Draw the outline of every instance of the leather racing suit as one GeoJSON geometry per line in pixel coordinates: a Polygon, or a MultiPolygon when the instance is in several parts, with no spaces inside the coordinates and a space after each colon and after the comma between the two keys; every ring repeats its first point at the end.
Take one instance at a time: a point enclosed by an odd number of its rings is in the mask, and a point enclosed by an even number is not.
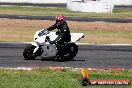
{"type": "Polygon", "coordinates": [[[70,42],[71,41],[71,37],[70,33],[69,28],[66,21],[62,21],[64,22],[62,24],[58,26],[56,23],[48,28],[46,29],[49,31],[56,29],[57,29],[59,30],[55,33],[59,36],[53,41],[51,41],[52,45],[54,42],[54,44],[58,44],[62,45],[66,42],[70,42]]]}

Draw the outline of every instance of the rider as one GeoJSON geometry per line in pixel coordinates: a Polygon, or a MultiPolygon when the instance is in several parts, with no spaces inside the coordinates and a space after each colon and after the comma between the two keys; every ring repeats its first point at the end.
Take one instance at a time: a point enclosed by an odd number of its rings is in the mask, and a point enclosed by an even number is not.
{"type": "Polygon", "coordinates": [[[60,44],[61,45],[65,43],[63,42],[70,42],[71,41],[71,37],[70,33],[69,28],[66,21],[64,20],[64,16],[60,15],[59,15],[55,17],[56,22],[54,23],[56,24],[54,24],[48,28],[46,29],[49,31],[56,29],[57,29],[59,30],[55,33],[59,36],[53,41],[50,41],[51,44],[60,44]]]}

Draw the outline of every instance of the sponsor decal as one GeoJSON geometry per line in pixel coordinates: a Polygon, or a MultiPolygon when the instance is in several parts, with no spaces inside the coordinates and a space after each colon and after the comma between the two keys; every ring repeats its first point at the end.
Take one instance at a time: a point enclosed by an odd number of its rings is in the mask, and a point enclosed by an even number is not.
{"type": "Polygon", "coordinates": [[[93,85],[129,85],[130,83],[130,81],[128,80],[90,80],[92,86],[93,85]]]}
{"type": "MultiPolygon", "coordinates": [[[[90,80],[89,77],[88,69],[84,68],[83,67],[81,72],[82,74],[82,78],[80,79],[80,83],[82,86],[93,85],[129,85],[132,83],[128,80],[112,80],[114,79],[110,80],[90,80]]],[[[119,70],[119,69],[118,68],[118,70],[119,70]]]]}

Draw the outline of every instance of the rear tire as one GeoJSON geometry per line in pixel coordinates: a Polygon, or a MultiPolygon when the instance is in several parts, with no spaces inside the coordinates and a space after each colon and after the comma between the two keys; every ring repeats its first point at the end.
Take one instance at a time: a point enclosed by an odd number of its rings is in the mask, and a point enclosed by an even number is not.
{"type": "Polygon", "coordinates": [[[60,57],[61,62],[62,61],[66,61],[71,60],[75,57],[78,51],[78,46],[74,43],[69,43],[65,45],[60,52],[61,52],[60,57]]]}
{"type": "Polygon", "coordinates": [[[24,55],[25,60],[33,60],[38,56],[34,54],[33,53],[33,52],[36,47],[34,45],[30,44],[24,49],[23,53],[23,57],[24,55]]]}

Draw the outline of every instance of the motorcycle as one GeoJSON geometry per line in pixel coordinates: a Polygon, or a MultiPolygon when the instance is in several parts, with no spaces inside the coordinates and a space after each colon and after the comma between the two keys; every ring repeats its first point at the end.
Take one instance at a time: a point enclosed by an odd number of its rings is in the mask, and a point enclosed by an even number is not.
{"type": "Polygon", "coordinates": [[[57,58],[57,60],[65,61],[72,60],[76,55],[78,51],[78,47],[75,43],[75,42],[80,40],[80,39],[84,37],[84,34],[82,33],[71,33],[71,40],[70,42],[66,42],[62,45],[54,44],[50,44],[50,41],[52,41],[56,39],[58,35],[57,36],[56,32],[49,32],[49,31],[45,29],[41,29],[41,30],[36,32],[34,36],[34,42],[32,42],[25,48],[23,52],[23,57],[24,55],[25,60],[34,60],[35,58],[39,56],[43,59],[50,58],[57,58]]]}

